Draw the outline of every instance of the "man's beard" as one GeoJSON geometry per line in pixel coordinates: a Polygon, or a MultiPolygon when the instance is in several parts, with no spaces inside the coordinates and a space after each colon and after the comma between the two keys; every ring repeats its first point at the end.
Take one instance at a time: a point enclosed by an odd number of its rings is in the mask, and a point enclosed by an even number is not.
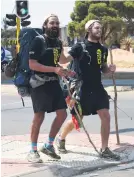
{"type": "Polygon", "coordinates": [[[59,28],[55,27],[51,28],[45,28],[45,32],[49,38],[58,38],[59,36],[60,31],[59,28]]]}
{"type": "Polygon", "coordinates": [[[93,35],[91,36],[92,40],[98,40],[98,41],[102,38],[99,36],[93,35]]]}
{"type": "Polygon", "coordinates": [[[98,42],[101,38],[101,36],[98,36],[93,33],[91,33],[91,36],[92,40],[98,40],[98,42]]]}

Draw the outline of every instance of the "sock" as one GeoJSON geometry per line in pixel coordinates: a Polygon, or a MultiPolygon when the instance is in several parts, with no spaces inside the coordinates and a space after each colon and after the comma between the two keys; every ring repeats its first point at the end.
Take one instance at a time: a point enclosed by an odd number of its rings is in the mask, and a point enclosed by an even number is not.
{"type": "Polygon", "coordinates": [[[51,146],[52,146],[55,138],[50,137],[49,136],[48,141],[49,142],[45,143],[45,147],[47,147],[47,148],[51,146]]]}
{"type": "Polygon", "coordinates": [[[33,151],[37,151],[37,143],[32,142],[31,144],[32,150],[33,151]]]}

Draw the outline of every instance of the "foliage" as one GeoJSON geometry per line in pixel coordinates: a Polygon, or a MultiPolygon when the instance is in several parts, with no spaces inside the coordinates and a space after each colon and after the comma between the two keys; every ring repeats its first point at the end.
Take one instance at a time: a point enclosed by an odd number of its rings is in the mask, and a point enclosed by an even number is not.
{"type": "Polygon", "coordinates": [[[76,1],[75,4],[74,10],[71,14],[71,16],[72,22],[69,23],[68,28],[68,33],[71,38],[73,38],[77,36],[84,36],[85,31],[84,29],[85,23],[89,20],[96,19],[100,20],[103,25],[103,29],[102,40],[103,43],[108,41],[109,40],[114,38],[118,36],[119,40],[123,37],[119,34],[126,35],[128,34],[126,33],[132,33],[134,30],[134,21],[133,23],[134,15],[134,2],[130,1],[93,1],[90,0],[86,1],[76,1]]]}
{"type": "Polygon", "coordinates": [[[130,48],[134,48],[134,39],[131,37],[125,37],[125,38],[121,40],[121,48],[125,50],[130,51],[130,48]]]}

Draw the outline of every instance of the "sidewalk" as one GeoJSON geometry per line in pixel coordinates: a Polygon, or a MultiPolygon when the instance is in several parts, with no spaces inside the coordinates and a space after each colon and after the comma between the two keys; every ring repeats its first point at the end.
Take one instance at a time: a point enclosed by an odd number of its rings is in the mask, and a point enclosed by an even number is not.
{"type": "MultiPolygon", "coordinates": [[[[107,168],[107,167],[116,166],[122,163],[127,163],[134,160],[134,137],[121,135],[120,136],[121,145],[119,146],[116,145],[116,135],[110,135],[109,145],[111,149],[120,154],[122,158],[120,162],[103,159],[99,158],[98,156],[88,141],[87,136],[83,133],[74,133],[67,136],[67,149],[69,150],[68,154],[61,154],[61,160],[57,161],[52,160],[46,156],[41,154],[42,160],[43,158],[44,163],[40,164],[35,164],[29,163],[26,159],[27,154],[30,149],[30,140],[29,142],[30,135],[2,136],[2,151],[1,162],[2,160],[1,171],[2,169],[1,176],[4,177],[13,177],[24,176],[29,174],[31,176],[35,176],[35,171],[38,177],[38,172],[44,174],[39,177],[45,176],[48,177],[69,177],[73,176],[98,169],[107,168]]],[[[95,144],[98,149],[100,148],[100,134],[91,134],[91,138],[95,144]]],[[[39,138],[39,147],[47,140],[48,136],[47,134],[41,134],[39,138]]]]}

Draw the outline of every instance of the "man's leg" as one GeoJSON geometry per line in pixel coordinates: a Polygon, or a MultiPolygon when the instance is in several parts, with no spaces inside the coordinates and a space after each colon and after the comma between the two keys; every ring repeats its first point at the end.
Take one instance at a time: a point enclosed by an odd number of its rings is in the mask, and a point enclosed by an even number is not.
{"type": "Polygon", "coordinates": [[[63,128],[58,138],[57,139],[56,143],[57,145],[58,150],[62,153],[67,153],[67,151],[65,147],[65,140],[67,135],[74,129],[74,125],[72,119],[70,121],[69,119],[63,128]]]}
{"type": "Polygon", "coordinates": [[[69,119],[63,128],[60,134],[60,138],[61,140],[65,140],[66,136],[73,130],[74,126],[73,121],[72,123],[72,118],[70,121],[69,119]]]}
{"type": "Polygon", "coordinates": [[[41,125],[44,119],[44,112],[38,112],[40,113],[36,113],[35,112],[34,117],[31,129],[31,149],[30,154],[29,152],[27,159],[28,157],[28,161],[33,162],[37,162],[35,163],[39,162],[42,162],[41,158],[40,160],[40,155],[38,154],[37,147],[38,137],[41,125]]]}
{"type": "Polygon", "coordinates": [[[49,137],[51,137],[55,138],[59,131],[62,125],[66,119],[67,117],[67,113],[65,109],[60,109],[62,110],[57,110],[56,113],[56,117],[52,124],[50,132],[49,137]]]}
{"type": "Polygon", "coordinates": [[[102,110],[98,110],[97,112],[101,120],[101,134],[102,146],[102,150],[105,150],[106,147],[108,147],[108,143],[110,130],[110,117],[109,110],[107,109],[100,109],[102,110]]]}
{"type": "Polygon", "coordinates": [[[43,145],[45,146],[41,149],[41,153],[42,152],[47,155],[51,156],[53,158],[60,159],[60,156],[56,154],[54,149],[53,147],[53,143],[57,134],[59,131],[67,116],[66,110],[64,109],[60,109],[62,110],[57,110],[56,113],[56,117],[53,122],[51,128],[49,135],[49,137],[48,142],[43,145]]]}
{"type": "MultiPolygon", "coordinates": [[[[37,143],[40,129],[42,123],[44,119],[44,112],[39,112],[41,113],[36,113],[34,114],[34,118],[32,123],[31,132],[31,142],[33,143],[37,143]]],[[[37,147],[35,147],[35,150],[37,150],[37,147]]]]}
{"type": "Polygon", "coordinates": [[[116,160],[120,160],[120,156],[116,154],[113,153],[108,147],[108,143],[110,131],[110,117],[109,110],[107,109],[100,109],[102,110],[98,110],[97,112],[101,120],[101,136],[102,144],[101,153],[102,157],[107,158],[112,158],[116,160]]]}
{"type": "Polygon", "coordinates": [[[73,121],[72,123],[72,118],[70,121],[69,119],[63,128],[59,136],[57,137],[56,144],[59,151],[59,152],[63,153],[67,153],[67,151],[65,147],[65,139],[68,134],[73,130],[74,126],[73,121]]]}

